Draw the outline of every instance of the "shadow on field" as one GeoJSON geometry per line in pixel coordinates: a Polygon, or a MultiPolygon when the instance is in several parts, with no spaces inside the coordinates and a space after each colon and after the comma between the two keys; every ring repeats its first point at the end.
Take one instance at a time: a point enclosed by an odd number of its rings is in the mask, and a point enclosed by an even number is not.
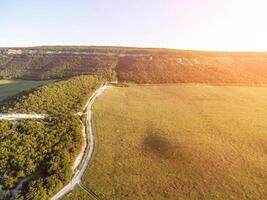
{"type": "Polygon", "coordinates": [[[179,160],[179,156],[181,158],[182,153],[180,148],[178,144],[175,144],[167,139],[167,138],[163,136],[166,135],[163,131],[150,126],[146,131],[146,136],[143,140],[143,144],[142,142],[143,147],[143,151],[146,153],[152,154],[152,155],[162,159],[166,159],[171,161],[175,161],[179,160]]]}

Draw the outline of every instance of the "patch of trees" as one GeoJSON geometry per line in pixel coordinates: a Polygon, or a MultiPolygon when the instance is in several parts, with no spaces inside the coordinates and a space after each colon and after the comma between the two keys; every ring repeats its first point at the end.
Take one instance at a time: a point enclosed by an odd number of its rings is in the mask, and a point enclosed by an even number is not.
{"type": "Polygon", "coordinates": [[[66,80],[57,82],[43,86],[29,93],[24,93],[3,102],[2,111],[7,112],[32,113],[55,114],[60,114],[72,112],[80,112],[90,96],[96,88],[100,87],[103,83],[103,79],[93,76],[79,76],[66,80]]]}
{"type": "Polygon", "coordinates": [[[79,76],[71,79],[58,82],[41,87],[27,94],[18,96],[8,102],[5,106],[6,110],[14,112],[27,112],[48,113],[49,117],[44,120],[24,120],[15,122],[0,121],[0,199],[10,196],[11,189],[15,187],[22,178],[31,176],[31,179],[23,185],[23,189],[17,194],[16,199],[23,200],[31,200],[48,199],[72,178],[72,163],[80,151],[83,141],[81,119],[74,113],[81,111],[92,92],[102,85],[103,80],[99,78],[91,76],[79,76]]]}
{"type": "Polygon", "coordinates": [[[101,76],[109,80],[117,78],[113,69],[116,65],[117,59],[113,57],[84,56],[75,56],[67,55],[69,56],[55,55],[10,55],[6,57],[0,57],[0,78],[5,79],[12,79],[16,78],[36,80],[57,79],[68,78],[79,75],[96,75],[101,76]]]}

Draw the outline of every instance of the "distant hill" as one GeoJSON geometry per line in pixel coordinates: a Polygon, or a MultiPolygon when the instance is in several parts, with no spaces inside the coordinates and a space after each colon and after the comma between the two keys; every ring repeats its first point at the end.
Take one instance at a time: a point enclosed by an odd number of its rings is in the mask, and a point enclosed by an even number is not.
{"type": "Polygon", "coordinates": [[[194,51],[166,49],[119,47],[73,46],[44,46],[40,47],[20,48],[0,48],[0,78],[9,79],[14,79],[14,78],[39,80],[54,79],[61,79],[83,74],[94,74],[103,76],[111,80],[117,79],[120,81],[129,81],[139,83],[165,83],[188,82],[211,83],[267,83],[267,53],[243,52],[214,52],[194,51]]]}

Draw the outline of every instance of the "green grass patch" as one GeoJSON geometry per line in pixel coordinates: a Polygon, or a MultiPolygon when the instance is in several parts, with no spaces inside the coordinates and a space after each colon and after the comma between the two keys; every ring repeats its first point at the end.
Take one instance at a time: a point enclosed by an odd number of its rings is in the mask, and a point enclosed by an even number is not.
{"type": "Polygon", "coordinates": [[[96,134],[96,146],[93,159],[83,179],[85,185],[93,191],[102,199],[264,199],[267,195],[266,185],[267,177],[267,87],[215,86],[200,84],[177,84],[179,85],[116,87],[110,88],[97,100],[94,106],[94,127],[96,134]]]}
{"type": "Polygon", "coordinates": [[[19,80],[0,80],[0,100],[2,100],[8,97],[15,95],[20,92],[30,90],[37,87],[53,82],[54,81],[37,81],[19,80]]]}
{"type": "Polygon", "coordinates": [[[75,200],[73,199],[78,200],[93,200],[91,196],[85,191],[79,187],[77,186],[72,192],[66,195],[63,199],[64,200],[75,200]]]}

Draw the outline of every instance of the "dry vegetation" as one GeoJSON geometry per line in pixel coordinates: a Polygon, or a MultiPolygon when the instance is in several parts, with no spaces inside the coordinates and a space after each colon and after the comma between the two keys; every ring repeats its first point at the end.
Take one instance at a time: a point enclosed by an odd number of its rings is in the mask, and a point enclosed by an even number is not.
{"type": "MultiPolygon", "coordinates": [[[[199,84],[178,84],[180,85],[115,87],[109,90],[98,99],[94,108],[94,122],[96,133],[96,150],[90,166],[84,179],[85,186],[91,189],[102,199],[264,199],[267,195],[267,145],[267,87],[223,86],[214,86],[199,84]]],[[[76,191],[73,195],[79,195],[79,191],[76,191]]]]}

